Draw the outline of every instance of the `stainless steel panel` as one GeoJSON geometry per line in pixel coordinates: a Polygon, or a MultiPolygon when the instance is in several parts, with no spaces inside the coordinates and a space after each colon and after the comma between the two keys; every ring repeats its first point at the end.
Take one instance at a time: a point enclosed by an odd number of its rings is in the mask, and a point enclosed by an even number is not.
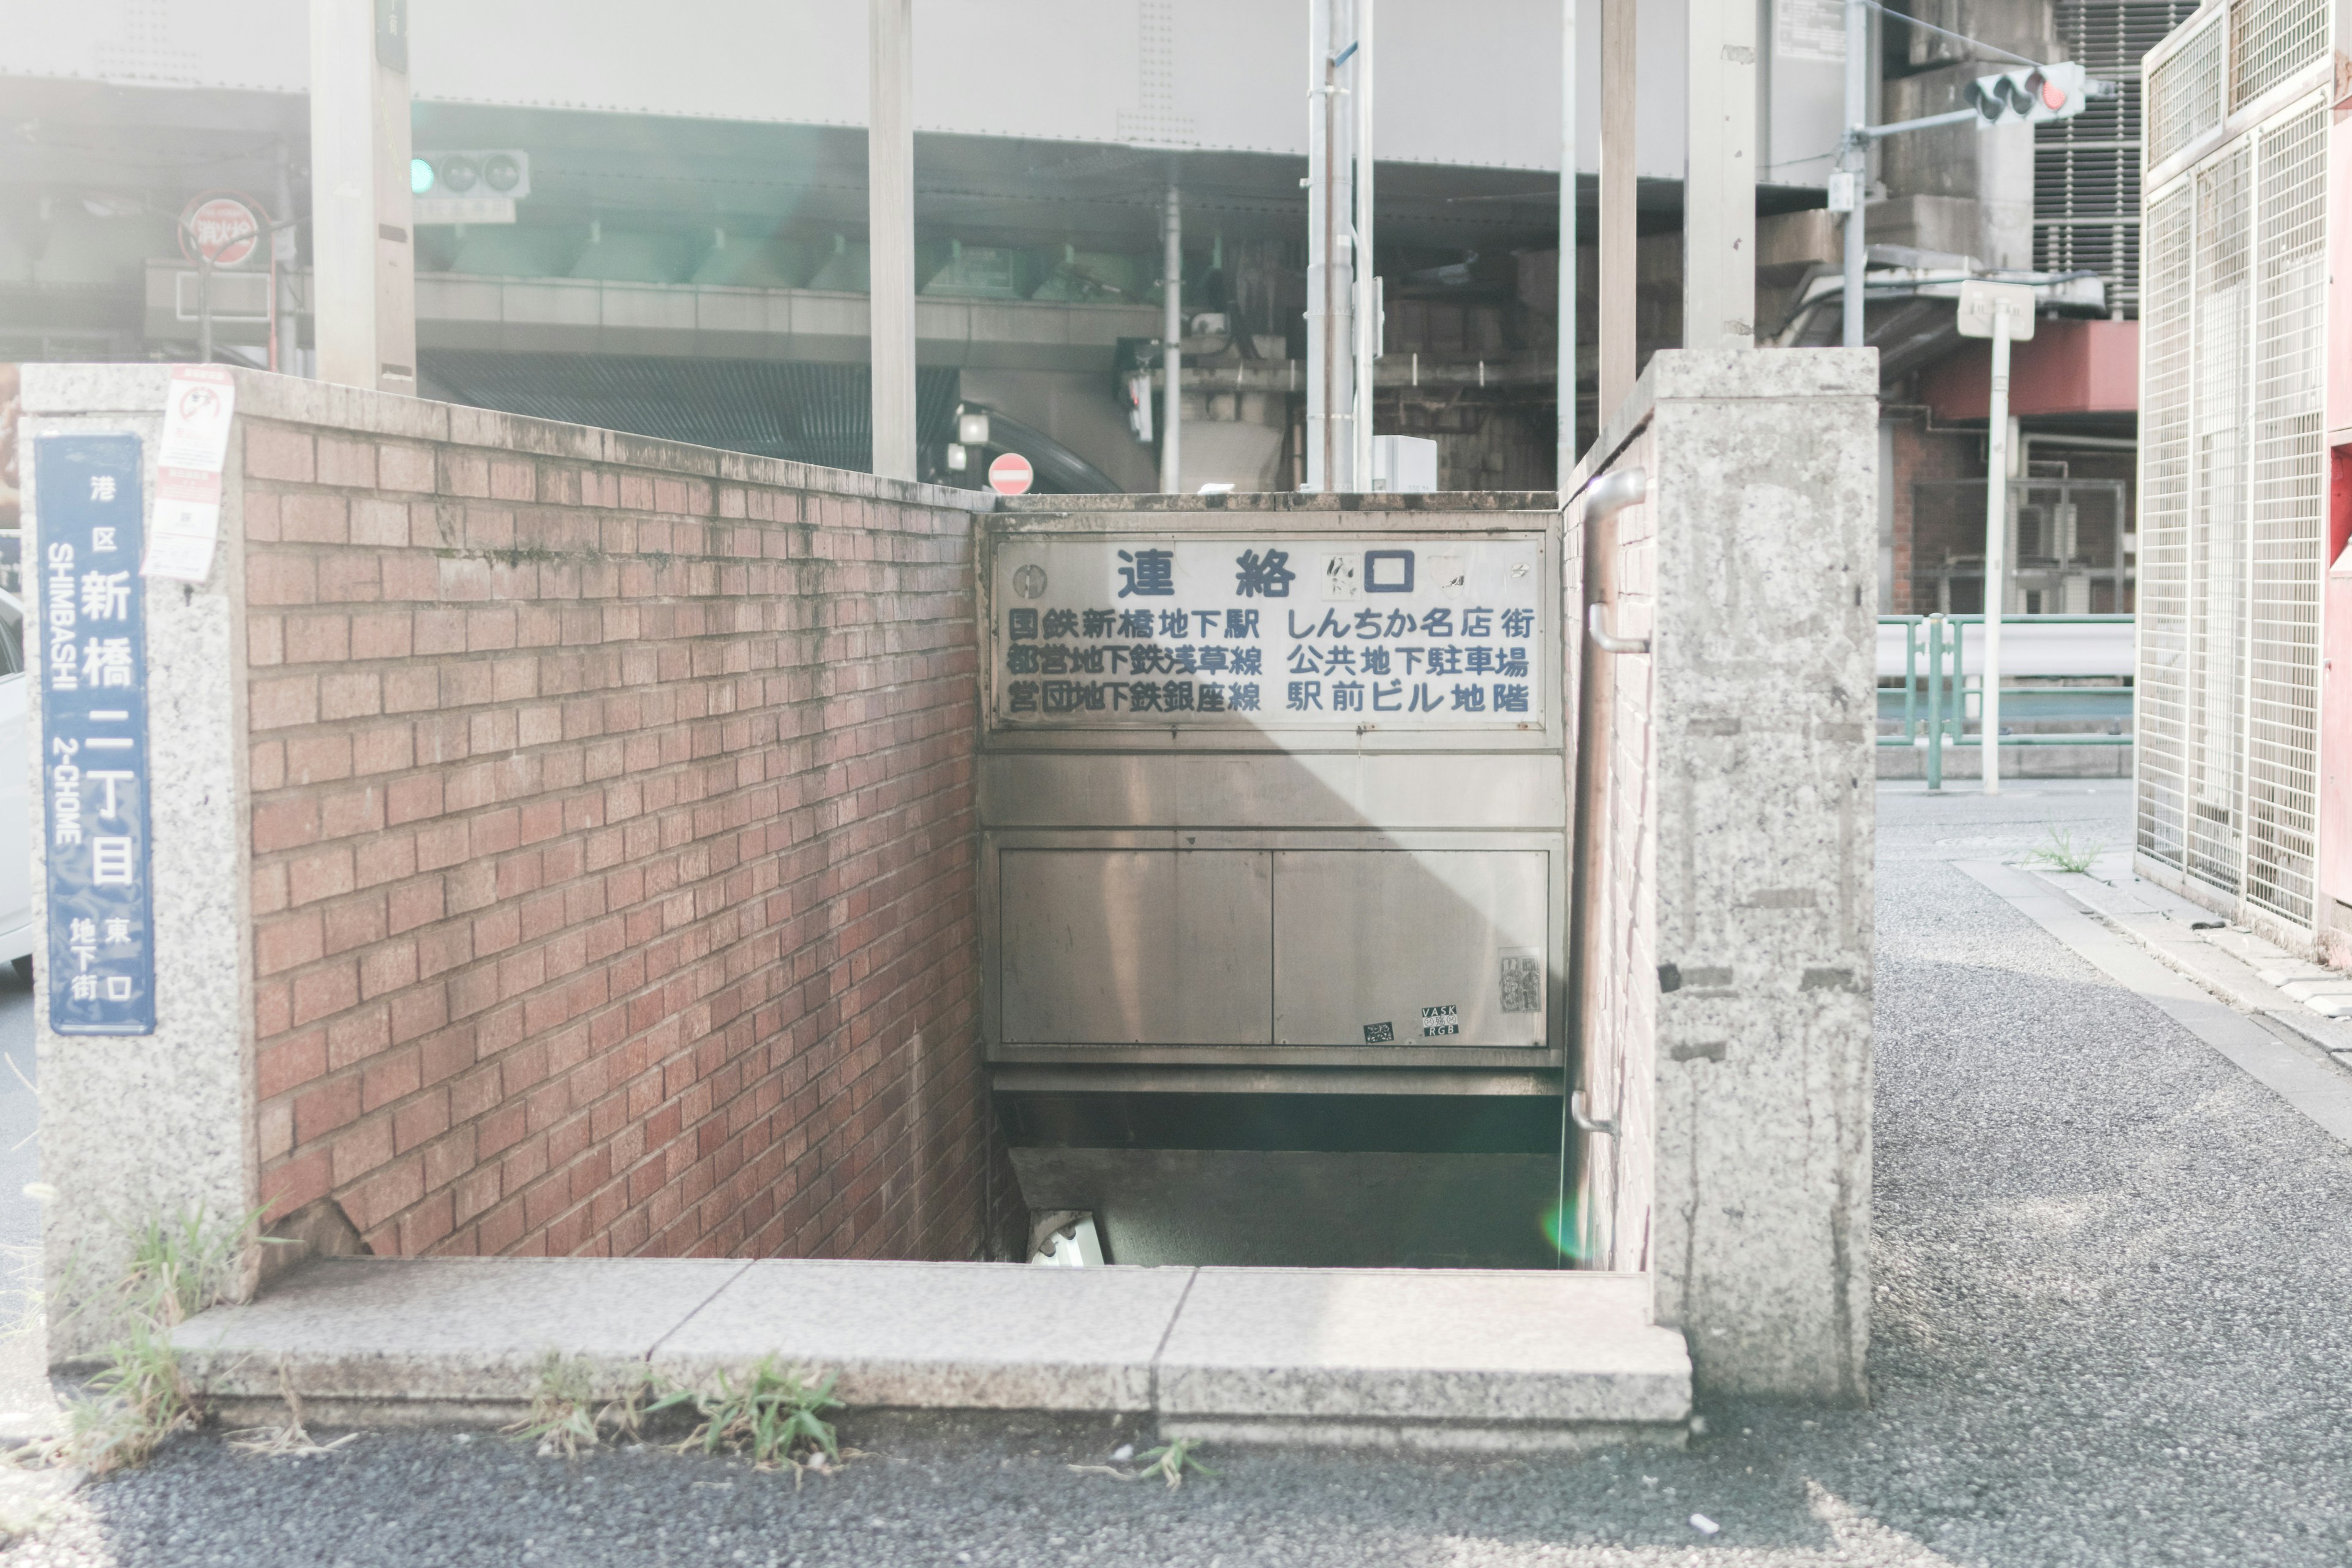
{"type": "Polygon", "coordinates": [[[1285,850],[1275,854],[1275,1040],[1283,1045],[1539,1046],[1545,1039],[1548,1010],[1505,1012],[1504,960],[1553,952],[1547,932],[1548,856],[1537,851],[1285,850]]]}
{"type": "Polygon", "coordinates": [[[1001,752],[984,758],[982,779],[982,818],[990,827],[1420,828],[1532,828],[1559,832],[1565,823],[1565,776],[1558,753],[1349,754],[1146,756],[1096,753],[1001,752]],[[1464,779],[1474,771],[1477,788],[1465,789],[1464,779]]]}
{"type": "Polygon", "coordinates": [[[1271,1042],[1272,940],[1271,856],[1265,852],[1102,849],[1005,850],[998,860],[1003,1041],[1008,1044],[1263,1045],[1271,1042]]]}
{"type": "Polygon", "coordinates": [[[1455,1070],[1409,1068],[1308,1068],[1165,1066],[1155,1057],[1128,1067],[1017,1065],[994,1067],[991,1073],[992,1088],[1006,1092],[1154,1092],[1180,1093],[1516,1096],[1557,1095],[1562,1091],[1559,1071],[1455,1070]]]}

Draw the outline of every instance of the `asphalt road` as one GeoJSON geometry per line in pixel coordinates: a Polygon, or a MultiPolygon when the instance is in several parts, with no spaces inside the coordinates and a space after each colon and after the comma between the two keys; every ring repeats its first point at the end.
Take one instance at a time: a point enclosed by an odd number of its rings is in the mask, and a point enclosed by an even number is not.
{"type": "Polygon", "coordinates": [[[1874,1406],[1864,1411],[1721,1405],[1689,1450],[1475,1462],[1235,1449],[1206,1456],[1223,1473],[1174,1492],[1068,1468],[1104,1458],[1118,1435],[1107,1428],[852,1419],[844,1434],[869,1454],[807,1483],[654,1451],[543,1458],[488,1434],[370,1433],[320,1458],[257,1458],[206,1437],[178,1441],[145,1470],[85,1489],[1,1562],[118,1568],[205,1564],[1054,1564],[1080,1562],[1220,1565],[1902,1564],[1921,1568],[2049,1568],[2076,1564],[2340,1564],[2352,1559],[2352,1155],[1947,862],[2031,848],[2051,822],[2112,843],[2128,829],[2127,784],[2019,785],[2000,800],[1891,785],[1882,793],[1874,1406]]]}

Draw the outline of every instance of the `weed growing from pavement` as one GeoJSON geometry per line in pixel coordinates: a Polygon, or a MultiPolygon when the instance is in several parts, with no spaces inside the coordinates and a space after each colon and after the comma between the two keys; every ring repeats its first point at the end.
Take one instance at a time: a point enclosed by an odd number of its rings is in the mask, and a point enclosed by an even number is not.
{"type": "Polygon", "coordinates": [[[1138,1479],[1157,1476],[1162,1478],[1171,1490],[1181,1487],[1187,1469],[1213,1478],[1216,1473],[1191,1457],[1198,1440],[1188,1438],[1176,1438],[1166,1444],[1146,1451],[1139,1457],[1138,1479]]]}
{"type": "Polygon", "coordinates": [[[542,1360],[528,1415],[503,1430],[540,1447],[541,1453],[561,1451],[566,1458],[575,1457],[582,1447],[596,1447],[608,1433],[616,1437],[634,1437],[640,1432],[656,1387],[651,1370],[641,1368],[617,1393],[607,1395],[609,1378],[600,1383],[598,1369],[591,1358],[551,1352],[542,1360]]]}
{"type": "MultiPolygon", "coordinates": [[[[1106,1474],[1127,1482],[1155,1477],[1162,1479],[1171,1490],[1181,1487],[1187,1471],[1213,1479],[1218,1473],[1192,1457],[1200,1441],[1193,1438],[1176,1438],[1136,1456],[1137,1468],[1129,1471],[1112,1465],[1071,1465],[1066,1468],[1075,1472],[1106,1474]]],[[[1131,1451],[1124,1445],[1112,1456],[1114,1459],[1126,1459],[1131,1451]]]]}
{"type": "Polygon", "coordinates": [[[174,1432],[198,1426],[205,1418],[198,1392],[189,1382],[170,1334],[179,1324],[228,1293],[240,1256],[261,1215],[258,1208],[231,1225],[219,1224],[200,1206],[169,1219],[152,1216],[131,1230],[131,1258],[109,1303],[120,1326],[118,1337],[100,1350],[101,1369],[89,1383],[89,1393],[69,1401],[64,1434],[18,1452],[32,1462],[75,1466],[95,1476],[139,1465],[174,1432]]]}
{"type": "Polygon", "coordinates": [[[2049,833],[2049,841],[2031,852],[2028,857],[2029,863],[2044,865],[2060,871],[2075,874],[2086,874],[2105,847],[2095,842],[2077,845],[2071,833],[2064,829],[2052,828],[2049,833]]]}
{"type": "Polygon", "coordinates": [[[740,1384],[723,1369],[706,1385],[676,1387],[656,1398],[645,1410],[648,1416],[684,1407],[701,1418],[700,1424],[678,1447],[680,1453],[698,1448],[709,1454],[736,1448],[747,1453],[757,1469],[772,1469],[787,1464],[824,1469],[841,1457],[836,1432],[821,1413],[842,1406],[832,1392],[836,1379],[831,1374],[811,1384],[803,1369],[782,1370],[772,1355],[762,1357],[740,1384]]]}
{"type": "Polygon", "coordinates": [[[329,1452],[354,1441],[360,1434],[353,1431],[325,1444],[318,1443],[307,1430],[300,1396],[292,1386],[287,1365],[281,1357],[279,1368],[281,1394],[289,1412],[285,1422],[277,1426],[262,1426],[229,1433],[226,1439],[233,1449],[267,1456],[305,1456],[329,1452]]]}

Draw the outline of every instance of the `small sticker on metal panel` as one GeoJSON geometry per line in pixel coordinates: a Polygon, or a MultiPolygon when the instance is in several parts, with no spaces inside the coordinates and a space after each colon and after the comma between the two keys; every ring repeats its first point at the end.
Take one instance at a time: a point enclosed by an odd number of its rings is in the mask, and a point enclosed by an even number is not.
{"type": "Polygon", "coordinates": [[[1392,1021],[1374,1024],[1366,1024],[1363,1027],[1365,1044],[1393,1043],[1394,1032],[1392,1021]]]}
{"type": "Polygon", "coordinates": [[[1507,1014],[1538,1013],[1543,1010],[1543,966],[1538,954],[1532,950],[1505,952],[1500,957],[1500,979],[1501,1010],[1507,1014]]]}
{"type": "Polygon", "coordinates": [[[1361,597],[1360,569],[1360,556],[1352,553],[1326,555],[1321,580],[1322,598],[1331,601],[1355,601],[1361,597]]]}
{"type": "Polygon", "coordinates": [[[1457,1006],[1450,1005],[1421,1008],[1421,1032],[1423,1037],[1455,1036],[1460,1032],[1457,1006]]]}

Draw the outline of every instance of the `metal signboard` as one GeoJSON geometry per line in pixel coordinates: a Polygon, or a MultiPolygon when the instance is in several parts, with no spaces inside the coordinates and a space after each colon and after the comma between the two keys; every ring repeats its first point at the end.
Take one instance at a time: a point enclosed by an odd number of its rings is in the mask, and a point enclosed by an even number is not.
{"type": "Polygon", "coordinates": [[[1026,536],[1003,539],[992,563],[992,715],[998,728],[1266,728],[1542,731],[1550,694],[1545,679],[1543,544],[1538,537],[1189,535],[1175,537],[1026,536]]]}
{"type": "Polygon", "coordinates": [[[192,199],[180,216],[180,246],[185,259],[229,268],[242,266],[260,252],[265,226],[257,205],[234,193],[214,192],[192,199]]]}
{"type": "Polygon", "coordinates": [[[34,456],[38,555],[25,573],[36,598],[26,648],[39,684],[49,1027],[61,1035],[150,1035],[155,1026],[149,816],[149,763],[143,625],[142,441],[132,435],[38,437],[34,456]]]}

